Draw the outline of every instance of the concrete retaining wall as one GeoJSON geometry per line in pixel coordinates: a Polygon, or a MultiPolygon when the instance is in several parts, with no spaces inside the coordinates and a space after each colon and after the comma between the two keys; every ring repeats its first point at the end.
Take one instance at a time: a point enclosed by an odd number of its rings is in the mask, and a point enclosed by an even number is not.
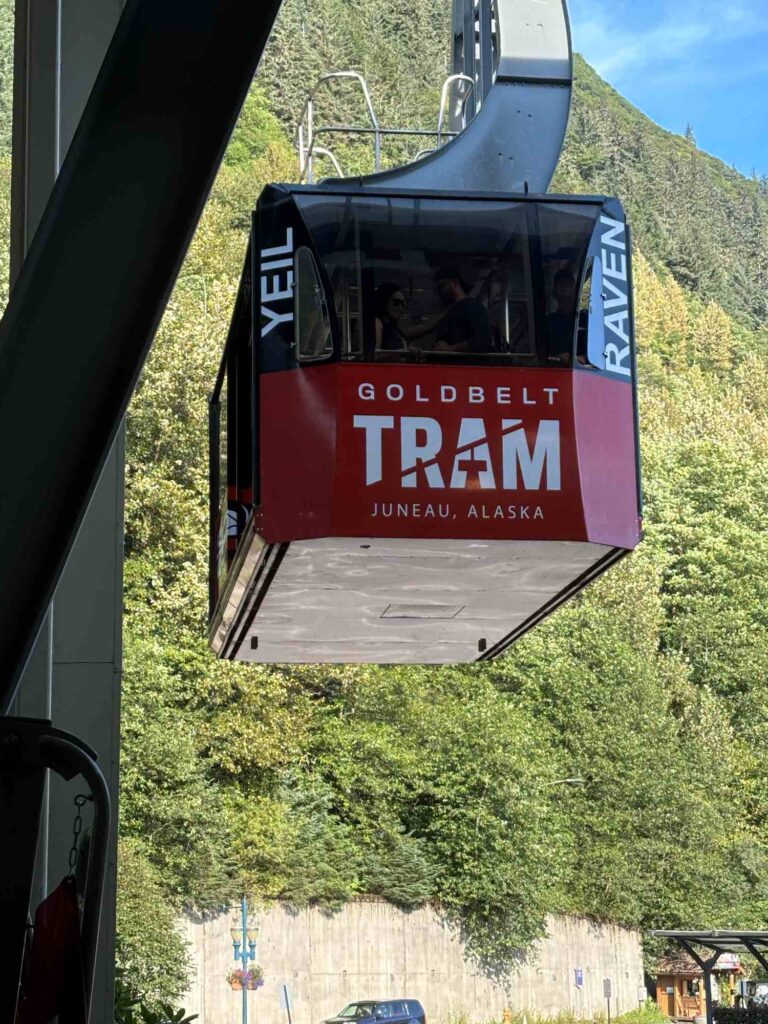
{"type": "MultiPolygon", "coordinates": [[[[570,916],[549,920],[549,937],[540,943],[534,956],[515,973],[500,980],[487,977],[464,958],[461,936],[429,907],[406,913],[384,902],[354,902],[333,915],[314,909],[294,913],[279,904],[261,918],[256,958],[265,973],[264,986],[248,995],[251,1024],[288,1024],[280,1002],[281,986],[287,983],[293,1000],[293,1024],[318,1024],[355,999],[401,997],[420,999],[432,1024],[450,1017],[465,1016],[474,1023],[501,1019],[505,1007],[551,1016],[567,1010],[585,1018],[606,1010],[602,980],[611,978],[613,992],[612,1015],[634,1009],[643,979],[639,933],[570,916]],[[575,968],[583,969],[583,987],[575,986],[575,968]]],[[[231,913],[202,920],[187,918],[182,923],[198,971],[183,1006],[200,1015],[200,1024],[235,1024],[240,1018],[242,994],[231,990],[225,978],[234,966],[230,933],[231,913]]]]}

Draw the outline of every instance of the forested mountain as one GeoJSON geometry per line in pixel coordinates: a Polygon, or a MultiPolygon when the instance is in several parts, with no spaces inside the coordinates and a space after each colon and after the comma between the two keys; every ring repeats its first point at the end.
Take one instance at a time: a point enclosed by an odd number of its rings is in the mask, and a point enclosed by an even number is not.
{"type": "MultiPolygon", "coordinates": [[[[501,969],[542,933],[547,912],[572,911],[641,926],[765,926],[768,915],[768,770],[761,755],[768,728],[768,509],[768,186],[748,179],[646,120],[580,61],[571,126],[556,188],[620,194],[635,227],[640,389],[647,537],[638,552],[494,664],[460,669],[265,668],[215,662],[206,645],[207,399],[218,366],[242,263],[250,211],[265,181],[296,179],[296,162],[290,140],[305,91],[318,73],[333,67],[357,67],[369,77],[382,123],[433,125],[448,52],[445,0],[288,0],[180,277],[128,417],[126,616],[120,872],[120,957],[144,993],[173,995],[183,986],[181,946],[167,938],[178,909],[214,907],[246,891],[256,899],[337,905],[361,893],[378,894],[406,907],[433,900],[466,929],[479,962],[501,969]],[[569,776],[585,780],[579,788],[551,784],[569,776]]],[[[347,167],[364,170],[371,154],[348,142],[340,146],[347,167]]],[[[334,94],[327,116],[361,116],[345,95],[334,94]]]]}
{"type": "MultiPolygon", "coordinates": [[[[123,762],[121,952],[146,990],[174,989],[173,958],[146,954],[146,919],[156,920],[158,904],[212,906],[244,889],[257,898],[337,905],[359,893],[379,894],[407,907],[432,899],[466,929],[478,960],[499,968],[541,933],[547,912],[574,911],[641,926],[764,925],[768,911],[768,773],[759,752],[768,726],[766,580],[768,565],[768,369],[766,361],[767,183],[748,180],[642,117],[579,60],[573,117],[556,187],[621,195],[635,224],[642,423],[647,538],[638,553],[493,665],[460,669],[279,669],[215,663],[204,641],[206,550],[206,400],[220,356],[243,253],[249,212],[263,183],[297,175],[290,140],[306,88],[323,69],[352,66],[366,71],[382,123],[434,124],[447,47],[427,26],[446,28],[442,1],[339,4],[337,0],[289,0],[180,279],[129,417],[127,610],[123,762]],[[580,788],[547,785],[566,776],[585,779],[580,788]]],[[[336,92],[322,116],[354,118],[359,112],[336,92]]],[[[345,166],[367,169],[371,151],[342,144],[345,166]]]]}

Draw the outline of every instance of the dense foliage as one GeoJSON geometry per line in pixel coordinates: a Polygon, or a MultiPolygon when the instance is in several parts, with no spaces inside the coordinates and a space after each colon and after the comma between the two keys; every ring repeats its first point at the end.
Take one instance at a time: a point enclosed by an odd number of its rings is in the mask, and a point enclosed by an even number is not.
{"type": "MultiPolygon", "coordinates": [[[[463,925],[477,959],[499,970],[543,932],[547,913],[573,911],[642,926],[759,926],[768,916],[768,772],[761,754],[768,731],[768,698],[762,685],[768,666],[768,477],[768,191],[649,122],[579,62],[573,119],[556,187],[619,193],[629,208],[636,229],[641,401],[647,540],[636,554],[493,665],[460,669],[280,669],[216,663],[206,647],[207,395],[214,379],[241,268],[250,211],[265,181],[296,178],[289,138],[306,88],[321,70],[353,66],[367,73],[383,123],[435,124],[448,41],[444,0],[288,1],[174,293],[128,418],[125,715],[123,721],[119,955],[130,983],[155,1000],[176,997],[184,988],[183,942],[172,937],[172,918],[182,907],[214,908],[246,891],[257,899],[338,905],[360,893],[376,894],[407,908],[432,900],[463,925]]],[[[326,116],[361,116],[346,95],[332,94],[326,116]]],[[[339,151],[354,169],[363,169],[371,154],[346,142],[339,151]]],[[[7,218],[7,171],[0,139],[0,217],[7,218]]]]}
{"type": "Polygon", "coordinates": [[[716,1024],[766,1024],[768,1020],[768,1007],[761,1004],[750,1008],[743,1007],[739,1008],[727,1006],[717,1006],[714,1011],[716,1024]]]}
{"type": "MultiPolygon", "coordinates": [[[[757,752],[768,729],[768,705],[759,684],[766,671],[768,369],[764,363],[766,184],[748,181],[646,121],[580,63],[573,123],[558,182],[561,188],[619,191],[637,225],[637,279],[647,540],[637,554],[523,642],[501,664],[463,669],[279,669],[215,663],[205,647],[206,405],[236,288],[250,209],[263,182],[295,177],[288,123],[310,78],[324,67],[352,64],[381,79],[391,121],[425,118],[437,85],[423,82],[392,92],[400,7],[393,2],[363,36],[367,14],[327,0],[310,5],[290,1],[193,245],[129,416],[127,618],[122,830],[128,864],[163,886],[169,907],[216,905],[245,890],[257,898],[336,906],[360,893],[378,894],[408,908],[432,899],[463,924],[477,959],[500,969],[542,932],[549,912],[574,911],[636,925],[757,925],[766,918],[768,774],[757,752]]],[[[140,936],[124,931],[126,963],[140,961],[140,936]]]]}

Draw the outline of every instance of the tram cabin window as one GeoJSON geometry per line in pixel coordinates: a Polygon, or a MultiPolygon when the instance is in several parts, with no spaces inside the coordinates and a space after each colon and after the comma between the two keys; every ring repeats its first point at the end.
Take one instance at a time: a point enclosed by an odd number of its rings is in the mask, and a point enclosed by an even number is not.
{"type": "Polygon", "coordinates": [[[587,361],[587,347],[588,315],[582,309],[579,283],[589,274],[591,279],[591,263],[587,256],[590,239],[595,228],[596,219],[593,211],[577,204],[543,204],[539,207],[538,236],[546,297],[546,362],[550,365],[585,365],[587,361]]]}
{"type": "Polygon", "coordinates": [[[312,252],[305,245],[297,250],[295,260],[295,309],[296,339],[298,350],[298,358],[300,362],[312,362],[322,360],[330,356],[333,351],[331,327],[323,290],[312,252]]]}
{"type": "Polygon", "coordinates": [[[543,365],[572,364],[576,336],[578,279],[598,216],[598,208],[577,204],[553,204],[475,199],[451,199],[319,194],[306,191],[295,196],[330,290],[339,336],[340,358],[387,362],[409,361],[484,364],[543,365]],[[563,295],[566,275],[569,279],[569,295],[563,295]]]}
{"type": "Polygon", "coordinates": [[[605,300],[601,259],[597,256],[592,263],[592,271],[589,283],[587,363],[589,366],[599,369],[606,369],[606,356],[603,326],[605,314],[605,300]]]}

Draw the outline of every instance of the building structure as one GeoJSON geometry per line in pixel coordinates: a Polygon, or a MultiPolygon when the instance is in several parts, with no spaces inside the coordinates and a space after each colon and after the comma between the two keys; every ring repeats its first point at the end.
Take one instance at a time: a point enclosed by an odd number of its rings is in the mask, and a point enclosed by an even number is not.
{"type": "MultiPolygon", "coordinates": [[[[666,1017],[679,1020],[692,1020],[706,1015],[704,972],[689,953],[683,950],[676,950],[661,958],[656,967],[656,1002],[666,1017]]],[[[721,955],[712,969],[712,998],[717,1004],[733,1005],[738,981],[744,974],[738,954],[726,953],[721,955]]]]}

